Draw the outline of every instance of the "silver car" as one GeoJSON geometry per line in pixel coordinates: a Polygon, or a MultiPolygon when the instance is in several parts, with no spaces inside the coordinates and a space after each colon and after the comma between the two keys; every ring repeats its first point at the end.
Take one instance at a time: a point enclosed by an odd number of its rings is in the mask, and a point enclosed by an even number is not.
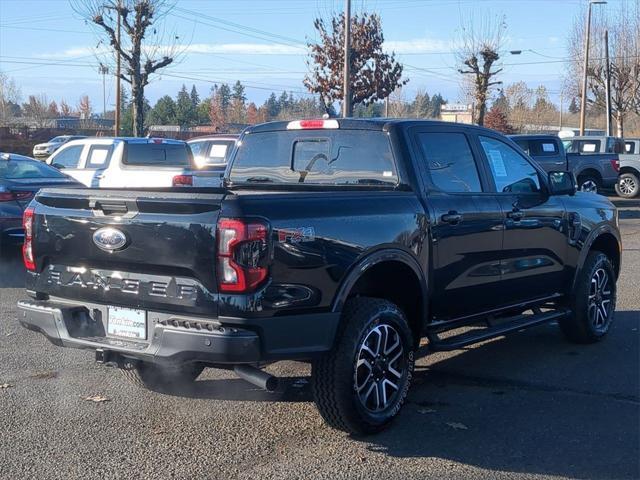
{"type": "Polygon", "coordinates": [[[33,156],[37,158],[44,158],[48,157],[63,145],[69,141],[77,139],[86,138],[85,136],[63,135],[61,136],[57,136],[48,141],[48,142],[35,145],[33,149],[33,156]]]}

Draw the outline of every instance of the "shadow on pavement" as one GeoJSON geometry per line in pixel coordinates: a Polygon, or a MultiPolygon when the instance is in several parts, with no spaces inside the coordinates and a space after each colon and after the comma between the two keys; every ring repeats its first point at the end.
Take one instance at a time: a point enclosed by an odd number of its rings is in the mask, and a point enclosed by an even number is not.
{"type": "Polygon", "coordinates": [[[0,251],[0,288],[20,288],[24,287],[25,277],[25,272],[22,261],[21,252],[20,247],[5,247],[1,253],[0,251]]]}
{"type": "MultiPolygon", "coordinates": [[[[638,430],[640,423],[640,350],[639,343],[640,311],[617,311],[616,322],[608,338],[596,345],[574,345],[566,342],[554,323],[487,343],[439,360],[436,353],[416,368],[413,387],[402,413],[389,429],[378,435],[353,439],[364,442],[369,450],[397,457],[436,457],[492,471],[521,472],[584,478],[639,478],[640,440],[638,430]]],[[[267,393],[239,379],[197,381],[191,390],[171,394],[202,399],[266,402],[311,402],[313,397],[307,377],[283,377],[277,392],[267,393]]]]}

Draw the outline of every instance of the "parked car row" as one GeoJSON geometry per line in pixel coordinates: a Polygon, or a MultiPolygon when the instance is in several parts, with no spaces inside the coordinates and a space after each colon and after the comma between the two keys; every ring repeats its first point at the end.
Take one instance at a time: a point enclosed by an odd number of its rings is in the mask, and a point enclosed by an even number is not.
{"type": "Polygon", "coordinates": [[[640,139],[621,139],[612,137],[596,136],[562,138],[552,135],[513,135],[512,139],[547,171],[560,170],[572,172],[575,176],[579,190],[598,193],[607,189],[615,189],[618,195],[625,198],[635,198],[640,192],[640,139]]]}
{"type": "Polygon", "coordinates": [[[69,141],[46,159],[46,163],[63,171],[89,188],[122,188],[137,187],[160,188],[176,186],[212,187],[219,186],[229,153],[233,147],[236,137],[227,135],[220,137],[208,137],[194,140],[187,143],[179,140],[152,138],[86,138],[69,141]]]}

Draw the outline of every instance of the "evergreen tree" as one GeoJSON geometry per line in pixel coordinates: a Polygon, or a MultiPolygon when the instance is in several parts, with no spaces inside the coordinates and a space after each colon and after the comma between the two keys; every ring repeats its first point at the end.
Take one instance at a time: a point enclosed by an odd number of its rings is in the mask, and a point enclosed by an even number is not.
{"type": "Polygon", "coordinates": [[[149,114],[148,119],[149,124],[154,125],[175,125],[177,123],[176,108],[177,110],[176,104],[172,98],[168,95],[165,95],[158,100],[149,114]]]}
{"type": "Polygon", "coordinates": [[[280,105],[276,96],[273,91],[266,101],[264,105],[267,117],[267,120],[276,119],[280,112],[280,105]]]}
{"type": "Polygon", "coordinates": [[[579,113],[579,108],[575,97],[573,97],[569,105],[568,110],[571,114],[575,114],[579,113]]]}
{"type": "Polygon", "coordinates": [[[492,106],[500,109],[506,114],[508,114],[509,110],[509,102],[502,89],[500,89],[498,94],[495,100],[494,101],[492,106]]]}
{"type": "Polygon", "coordinates": [[[194,111],[197,110],[198,106],[200,103],[200,98],[195,85],[192,85],[192,88],[190,94],[191,103],[194,110],[194,111]]]}
{"type": "Polygon", "coordinates": [[[217,90],[219,96],[220,102],[220,106],[224,114],[226,115],[230,106],[231,102],[231,89],[227,84],[223,83],[217,90]]]}
{"type": "Polygon", "coordinates": [[[196,118],[196,113],[190,96],[184,84],[183,85],[177,96],[175,111],[176,123],[182,127],[187,127],[193,125],[196,118]]]}
{"type": "Polygon", "coordinates": [[[289,102],[289,97],[286,91],[283,91],[278,100],[279,109],[280,111],[288,109],[290,105],[289,102]]]}
{"type": "Polygon", "coordinates": [[[245,103],[246,99],[245,90],[244,86],[242,85],[240,81],[236,81],[233,87],[233,91],[231,97],[231,109],[229,117],[231,122],[236,123],[244,123],[246,115],[246,108],[245,103]]]}
{"type": "Polygon", "coordinates": [[[431,107],[431,100],[427,92],[421,92],[419,91],[416,95],[412,107],[413,116],[417,118],[429,118],[432,116],[431,107]]]}
{"type": "Polygon", "coordinates": [[[245,92],[245,88],[238,79],[234,85],[233,88],[232,99],[235,99],[242,102],[242,103],[246,102],[247,98],[245,92]]]}
{"type": "Polygon", "coordinates": [[[448,102],[438,93],[433,95],[431,99],[431,103],[430,112],[431,118],[440,118],[441,109],[442,105],[448,102]]]}

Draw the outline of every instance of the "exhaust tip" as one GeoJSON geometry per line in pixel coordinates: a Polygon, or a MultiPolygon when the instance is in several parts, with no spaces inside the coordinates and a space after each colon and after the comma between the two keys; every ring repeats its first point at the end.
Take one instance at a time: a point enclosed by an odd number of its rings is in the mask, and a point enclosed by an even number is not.
{"type": "Polygon", "coordinates": [[[254,385],[269,392],[274,392],[278,386],[278,378],[264,371],[250,365],[236,365],[234,368],[235,373],[241,378],[254,385]]]}

